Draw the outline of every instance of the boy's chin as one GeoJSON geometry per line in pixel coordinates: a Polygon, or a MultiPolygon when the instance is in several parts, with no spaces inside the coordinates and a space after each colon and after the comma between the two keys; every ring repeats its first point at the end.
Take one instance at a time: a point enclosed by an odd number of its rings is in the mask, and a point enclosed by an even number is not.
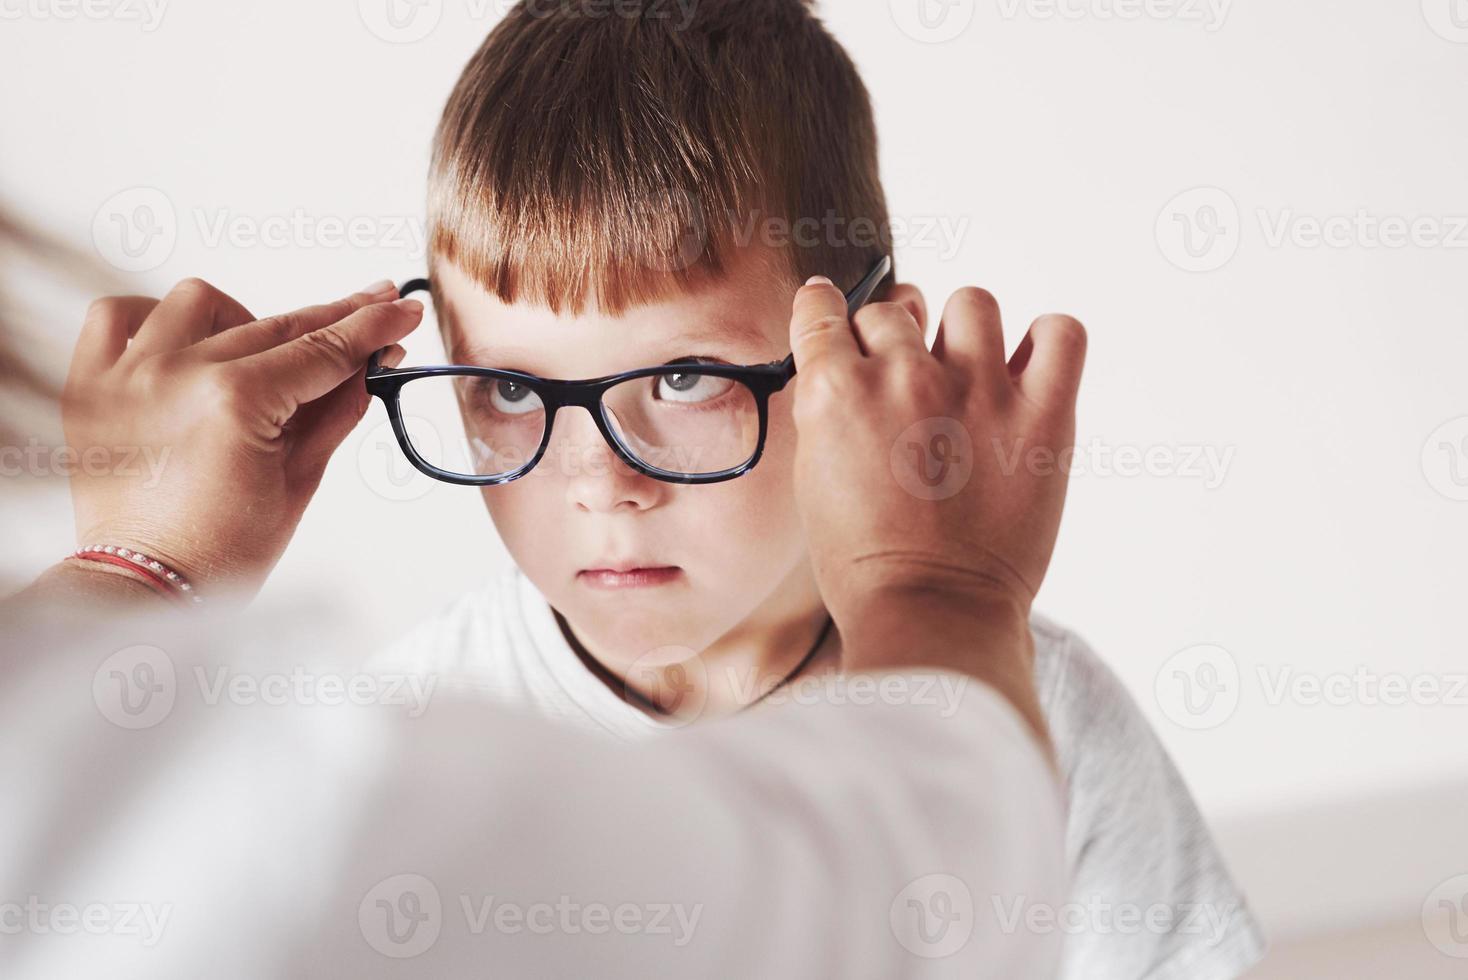
{"type": "Polygon", "coordinates": [[[723,633],[707,613],[684,607],[671,599],[665,601],[662,608],[645,598],[634,601],[587,601],[583,598],[570,609],[562,608],[578,638],[603,664],[621,674],[636,669],[653,669],[691,661],[723,633]]]}

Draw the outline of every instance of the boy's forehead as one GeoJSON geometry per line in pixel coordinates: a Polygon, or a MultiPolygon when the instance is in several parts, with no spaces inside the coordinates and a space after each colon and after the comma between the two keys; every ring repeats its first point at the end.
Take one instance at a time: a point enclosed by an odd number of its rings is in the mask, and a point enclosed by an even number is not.
{"type": "Polygon", "coordinates": [[[556,311],[537,303],[502,301],[475,282],[456,264],[439,260],[433,269],[444,320],[445,344],[458,360],[474,363],[514,360],[519,369],[546,374],[578,371],[593,375],[655,364],[683,356],[711,356],[752,363],[778,359],[788,353],[788,322],[793,286],[778,275],[760,274],[761,268],[731,268],[730,274],[706,280],[693,290],[672,292],[664,298],[610,315],[590,304],[580,312],[556,311]]]}

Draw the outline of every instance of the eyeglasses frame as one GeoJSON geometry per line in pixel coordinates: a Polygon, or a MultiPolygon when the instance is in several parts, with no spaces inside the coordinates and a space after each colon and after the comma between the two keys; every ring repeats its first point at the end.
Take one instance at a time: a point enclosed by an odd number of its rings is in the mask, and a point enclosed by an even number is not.
{"type": "MultiPolygon", "coordinates": [[[[549,446],[557,410],[566,407],[585,407],[614,453],[637,472],[664,482],[687,485],[716,483],[733,479],[751,470],[761,458],[766,441],[769,396],[785,388],[797,373],[793,353],[778,361],[754,365],[710,364],[698,361],[675,362],[584,380],[549,379],[518,371],[463,365],[448,365],[393,369],[380,366],[380,351],[370,356],[365,382],[368,393],[382,400],[400,448],[418,471],[445,483],[468,486],[503,485],[525,476],[540,462],[549,446]],[[690,474],[664,470],[638,459],[615,433],[602,400],[605,391],[628,381],[667,374],[677,367],[697,368],[687,373],[734,379],[749,388],[756,398],[758,417],[758,442],[750,458],[738,466],[705,474],[690,474]],[[470,476],[441,469],[426,461],[412,446],[401,410],[400,391],[411,380],[443,375],[493,378],[525,386],[540,398],[546,414],[541,442],[532,458],[513,472],[483,476],[470,476]]],[[[883,255],[845,296],[848,319],[866,304],[893,267],[890,255],[883,255]]],[[[429,279],[408,280],[399,290],[400,297],[429,288],[429,279]]]]}

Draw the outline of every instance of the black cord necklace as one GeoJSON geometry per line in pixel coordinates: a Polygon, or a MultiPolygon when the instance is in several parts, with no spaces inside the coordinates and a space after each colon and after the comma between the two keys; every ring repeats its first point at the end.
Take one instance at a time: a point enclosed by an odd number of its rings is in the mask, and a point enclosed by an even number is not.
{"type": "Polygon", "coordinates": [[[824,642],[834,623],[832,618],[827,614],[825,622],[812,646],[790,672],[775,685],[748,705],[743,710],[748,710],[759,704],[793,680],[809,665],[824,642]]]}
{"type": "MultiPolygon", "coordinates": [[[[644,710],[657,715],[668,715],[667,711],[619,678],[588,651],[575,636],[560,611],[551,608],[559,628],[580,660],[600,680],[610,688],[622,691],[624,697],[644,710]]],[[[803,672],[810,665],[835,623],[828,613],[824,624],[813,644],[791,671],[775,685],[740,710],[748,710],[754,707],[788,684],[803,672]]]]}

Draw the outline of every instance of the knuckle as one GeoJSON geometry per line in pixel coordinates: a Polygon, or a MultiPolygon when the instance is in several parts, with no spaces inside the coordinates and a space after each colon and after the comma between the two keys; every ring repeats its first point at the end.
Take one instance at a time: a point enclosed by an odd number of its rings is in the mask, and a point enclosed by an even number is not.
{"type": "Polygon", "coordinates": [[[156,395],[163,386],[165,381],[164,358],[161,355],[145,358],[138,362],[132,373],[133,382],[140,388],[144,396],[150,398],[156,395]]]}
{"type": "Polygon", "coordinates": [[[959,399],[960,388],[944,366],[932,359],[895,359],[888,372],[890,398],[905,411],[921,412],[925,414],[940,414],[950,410],[959,399]]]}
{"type": "Polygon", "coordinates": [[[907,308],[897,303],[884,301],[869,304],[858,311],[854,319],[859,326],[871,327],[879,324],[894,323],[910,326],[916,324],[907,308]]]}
{"type": "Polygon", "coordinates": [[[1042,334],[1048,342],[1073,352],[1084,350],[1087,343],[1087,336],[1084,326],[1075,318],[1065,314],[1047,314],[1038,318],[1033,329],[1042,334]]]}
{"type": "Polygon", "coordinates": [[[271,346],[277,346],[294,338],[299,331],[296,318],[290,314],[279,314],[267,317],[257,322],[254,329],[258,330],[266,339],[271,346]]]}
{"type": "Polygon", "coordinates": [[[887,365],[884,369],[884,376],[899,387],[906,388],[929,385],[944,375],[943,367],[935,358],[928,356],[926,351],[912,350],[904,350],[894,353],[887,358],[887,365]]]}
{"type": "Polygon", "coordinates": [[[798,393],[794,410],[798,416],[811,417],[822,415],[848,404],[857,381],[848,371],[833,368],[829,365],[819,365],[811,370],[798,375],[798,393]]]}
{"type": "Polygon", "coordinates": [[[108,296],[93,300],[89,305],[85,314],[85,321],[109,321],[121,316],[125,305],[122,297],[114,296],[108,296]]]}
{"type": "Polygon", "coordinates": [[[235,417],[242,415],[247,401],[247,395],[244,376],[241,372],[227,365],[222,365],[215,369],[207,372],[200,378],[201,400],[207,407],[209,414],[216,416],[235,417]]]}
{"type": "Polygon", "coordinates": [[[848,328],[850,322],[844,317],[832,314],[806,321],[803,332],[807,335],[818,335],[848,328]]]}
{"type": "Polygon", "coordinates": [[[157,404],[172,397],[178,386],[181,361],[174,352],[164,352],[145,357],[137,361],[131,372],[129,383],[146,402],[157,404]]]}
{"type": "Polygon", "coordinates": [[[954,292],[953,301],[975,311],[992,312],[998,310],[998,302],[992,293],[985,289],[975,286],[965,286],[954,292]]]}
{"type": "Polygon", "coordinates": [[[299,341],[305,348],[336,363],[346,363],[351,357],[351,346],[349,341],[334,324],[302,335],[299,341]]]}
{"type": "Polygon", "coordinates": [[[215,288],[203,279],[196,277],[188,277],[179,281],[170,292],[187,299],[206,298],[218,292],[215,288]]]}
{"type": "Polygon", "coordinates": [[[350,315],[358,307],[349,300],[345,299],[339,299],[322,305],[321,312],[328,323],[334,323],[350,315]]]}

